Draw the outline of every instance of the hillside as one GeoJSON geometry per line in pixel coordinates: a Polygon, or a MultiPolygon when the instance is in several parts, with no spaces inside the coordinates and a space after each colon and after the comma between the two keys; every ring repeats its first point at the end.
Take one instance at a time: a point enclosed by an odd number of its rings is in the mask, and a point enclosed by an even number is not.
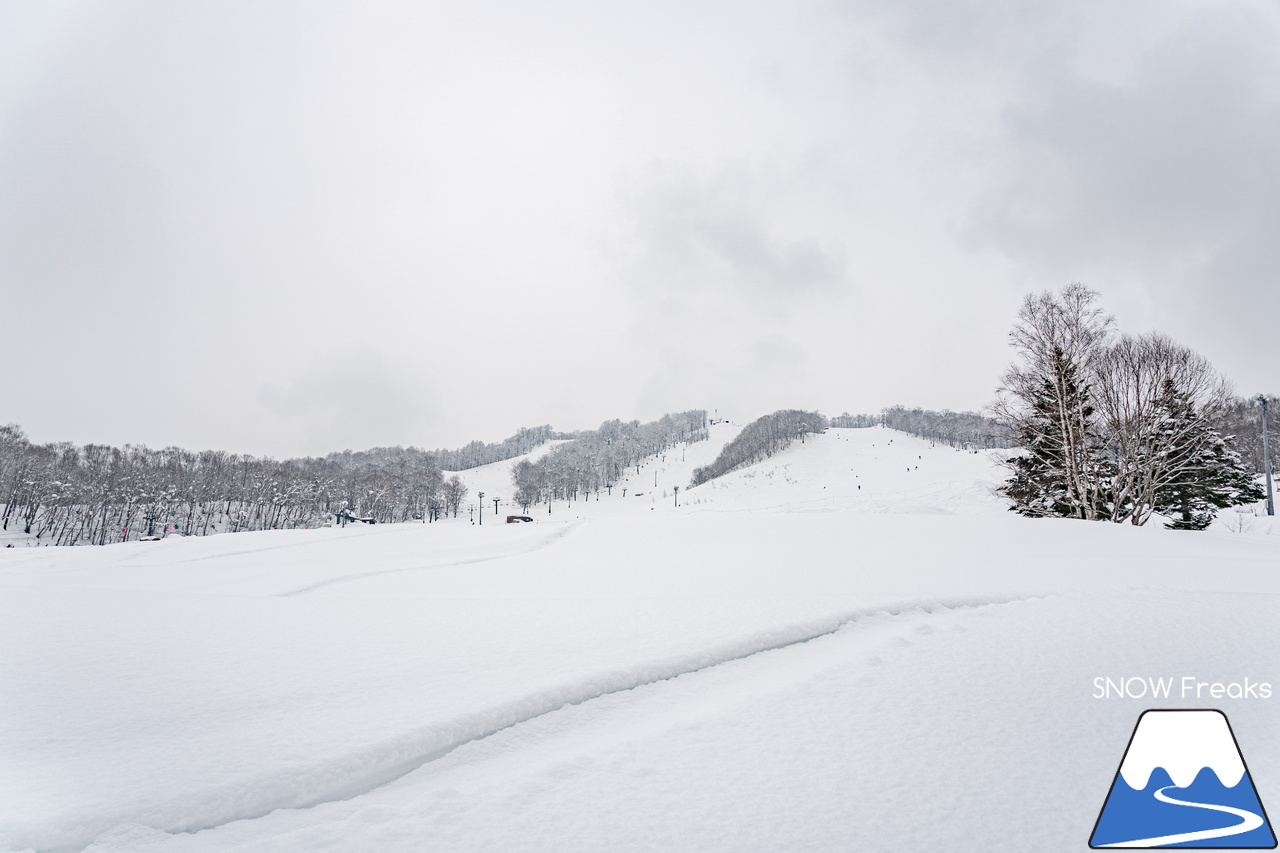
{"type": "MultiPolygon", "coordinates": [[[[1137,716],[1151,699],[1094,699],[1095,677],[1193,676],[1203,682],[1280,681],[1273,659],[1279,646],[1280,538],[1265,533],[1191,532],[1017,517],[989,492],[1002,475],[998,461],[882,429],[831,430],[746,469],[673,496],[736,432],[724,424],[703,441],[653,461],[597,500],[557,503],[531,525],[447,522],[261,532],[82,548],[0,549],[0,850],[186,853],[197,851],[428,850],[1078,850],[1084,848],[1137,716]]],[[[1275,798],[1280,756],[1270,699],[1221,699],[1264,801],[1275,798]]],[[[471,489],[500,493],[511,461],[461,472],[471,489]]],[[[1161,707],[1205,707],[1206,698],[1172,696],[1161,707]]]]}

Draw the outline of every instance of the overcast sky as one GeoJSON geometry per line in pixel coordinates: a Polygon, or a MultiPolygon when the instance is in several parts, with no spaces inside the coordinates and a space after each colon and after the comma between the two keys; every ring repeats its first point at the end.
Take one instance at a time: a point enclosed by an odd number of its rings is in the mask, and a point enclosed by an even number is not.
{"type": "Polygon", "coordinates": [[[915,0],[607,3],[37,2],[0,3],[0,422],[20,423],[33,440],[169,445],[287,456],[391,444],[436,447],[503,438],[525,424],[574,429],[701,406],[745,420],[787,406],[859,413],[897,403],[955,409],[983,406],[1010,356],[1005,337],[1023,295],[1079,280],[1099,290],[1124,331],[1162,330],[1205,353],[1245,393],[1280,392],[1280,5],[1269,2],[915,0]]]}

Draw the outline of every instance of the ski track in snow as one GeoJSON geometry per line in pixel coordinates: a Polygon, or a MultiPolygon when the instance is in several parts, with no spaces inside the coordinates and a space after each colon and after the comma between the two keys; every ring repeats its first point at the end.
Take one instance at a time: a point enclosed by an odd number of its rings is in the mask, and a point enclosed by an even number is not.
{"type": "MultiPolygon", "coordinates": [[[[356,533],[331,537],[327,539],[285,543],[277,545],[267,545],[234,551],[221,551],[201,556],[165,561],[169,565],[179,565],[225,559],[230,557],[256,555],[264,552],[271,551],[331,545],[334,541],[353,539],[362,534],[356,533]]],[[[137,563],[123,562],[112,565],[115,569],[134,568],[153,568],[155,563],[137,563]]],[[[207,537],[189,536],[184,539],[206,539],[207,537]]],[[[250,533],[263,533],[268,531],[253,531],[250,533]]],[[[134,543],[119,543],[123,544],[136,544],[134,543]]]]}
{"type": "Polygon", "coordinates": [[[565,528],[526,548],[478,557],[378,570],[345,575],[316,582],[300,587],[273,594],[277,597],[291,597],[306,594],[324,588],[378,576],[429,569],[446,568],[494,561],[536,552],[561,540],[574,531],[581,522],[566,522],[565,528]]]}
{"type": "MultiPolygon", "coordinates": [[[[602,849],[832,850],[847,849],[1077,849],[1102,791],[1078,795],[1095,764],[1109,773],[1118,755],[1093,747],[1103,724],[1127,730],[1129,706],[1089,706],[1081,696],[1087,667],[1163,667],[1193,661],[1207,677],[1228,666],[1269,666],[1263,646],[1244,648],[1201,625],[1201,604],[1227,625],[1234,611],[1221,595],[1275,596],[1276,555],[1269,538],[1169,533],[1052,521],[1015,523],[989,489],[1001,476],[996,461],[879,430],[836,431],[767,462],[686,491],[659,528],[636,527],[664,517],[653,475],[682,482],[696,461],[650,466],[626,482],[642,490],[584,505],[582,520],[513,537],[466,536],[465,519],[430,540],[383,529],[284,534],[238,539],[84,552],[17,554],[7,584],[31,588],[32,625],[57,627],[69,667],[53,654],[16,655],[9,671],[50,713],[24,716],[14,751],[33,769],[31,808],[18,796],[0,828],[0,849],[31,852],[252,850],[602,849]],[[459,595],[480,613],[485,595],[500,601],[492,615],[469,624],[465,611],[433,631],[418,631],[413,602],[459,595]],[[820,724],[844,706],[793,720],[793,704],[812,697],[855,701],[868,726],[834,741],[820,724]],[[1022,796],[1025,808],[1000,820],[971,807],[972,789],[959,781],[977,759],[1004,803],[1022,796]],[[592,527],[568,544],[567,561],[531,559],[528,573],[500,562],[539,552],[595,519],[617,521],[617,537],[592,527]],[[884,775],[900,760],[942,770],[919,784],[911,771],[842,788],[850,759],[884,775]],[[920,672],[950,674],[945,699],[899,724],[897,698],[922,703],[936,698],[913,678],[920,672]],[[326,691],[343,687],[320,656],[338,650],[333,672],[370,672],[368,693],[327,706],[326,691]],[[536,654],[506,661],[504,653],[592,642],[602,632],[601,647],[544,668],[536,654]],[[449,643],[420,668],[412,654],[384,655],[380,643],[446,636],[449,643]],[[1037,788],[1025,749],[1043,749],[1066,769],[1052,784],[1037,788]],[[75,615],[92,612],[96,631],[155,612],[155,631],[82,632],[75,615]],[[647,599],[615,632],[586,602],[606,598],[627,618],[632,599],[647,599]],[[134,756],[102,734],[129,733],[132,712],[149,755],[134,756]],[[171,638],[202,677],[176,678],[165,651],[171,638]],[[535,596],[546,612],[508,626],[501,614],[535,596]],[[295,642],[257,667],[253,638],[295,642]],[[667,626],[642,621],[669,596],[681,607],[667,626]],[[1179,594],[1132,610],[1120,599],[1134,592],[1179,594]],[[560,616],[577,621],[548,640],[532,633],[560,616]],[[216,666],[241,666],[222,701],[216,666]],[[325,729],[292,749],[278,731],[325,729]],[[296,636],[270,622],[278,611],[296,615],[296,636]],[[358,629],[385,609],[389,622],[366,637],[358,629]],[[670,739],[675,744],[659,763],[638,760],[670,739]],[[1142,633],[1104,621],[1108,613],[1136,619],[1142,633]],[[93,694],[103,672],[121,674],[102,698],[93,694]],[[406,713],[402,698],[443,692],[406,713]],[[582,569],[624,553],[608,573],[582,569]],[[190,631],[165,609],[198,616],[190,631]],[[974,516],[974,522],[923,519],[942,514],[974,516]],[[305,644],[330,619],[321,648],[305,644]],[[755,525],[751,513],[793,517],[755,525]],[[597,754],[609,763],[577,775],[597,754]],[[219,731],[199,741],[205,719],[219,731]],[[836,512],[843,520],[794,517],[836,512]],[[488,562],[490,571],[449,571],[488,562]],[[206,600],[206,588],[235,593],[206,600]]],[[[1264,603],[1252,602],[1242,624],[1274,639],[1264,603]]],[[[11,630],[18,649],[41,648],[11,630]]]]}
{"type": "Polygon", "coordinates": [[[231,816],[215,822],[164,829],[170,834],[193,834],[216,829],[242,820],[255,820],[281,809],[301,810],[354,799],[383,787],[467,745],[477,743],[512,728],[548,716],[556,711],[682,676],[692,675],[743,659],[811,642],[863,622],[883,625],[885,619],[919,621],[933,617],[1055,597],[1047,594],[983,599],[932,600],[849,612],[812,623],[791,626],[740,640],[728,646],[635,667],[625,672],[609,673],[527,696],[499,708],[439,724],[417,733],[408,733],[396,744],[385,744],[376,751],[389,753],[381,764],[376,755],[352,756],[349,763],[378,766],[358,772],[319,795],[264,804],[260,809],[231,816]]]}

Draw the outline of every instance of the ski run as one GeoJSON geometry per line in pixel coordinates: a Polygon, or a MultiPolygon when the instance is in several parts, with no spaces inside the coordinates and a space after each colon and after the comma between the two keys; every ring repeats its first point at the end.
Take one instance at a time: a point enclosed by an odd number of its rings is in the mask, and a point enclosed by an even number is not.
{"type": "MultiPolygon", "coordinates": [[[[882,428],[830,429],[768,459],[690,490],[691,470],[710,461],[738,428],[721,422],[707,440],[666,452],[597,498],[529,507],[533,523],[501,524],[509,509],[436,522],[246,533],[78,548],[17,547],[0,550],[0,852],[91,853],[530,851],[1074,851],[1084,849],[1138,714],[1149,707],[1221,708],[1229,717],[1264,803],[1280,803],[1280,735],[1273,693],[1184,695],[1182,683],[1280,685],[1280,527],[1229,511],[1206,532],[1017,517],[992,490],[1008,474],[999,452],[957,450],[882,428]],[[1170,682],[1155,698],[1139,684],[1170,682]]],[[[509,495],[512,460],[459,473],[473,494],[509,495]]]]}

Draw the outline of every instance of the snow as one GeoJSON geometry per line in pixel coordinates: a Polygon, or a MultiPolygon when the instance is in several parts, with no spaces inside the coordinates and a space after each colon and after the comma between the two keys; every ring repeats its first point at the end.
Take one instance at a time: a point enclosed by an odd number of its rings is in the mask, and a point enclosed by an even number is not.
{"type": "MultiPolygon", "coordinates": [[[[1082,850],[1145,700],[1094,699],[1095,677],[1158,676],[1279,683],[1280,538],[1261,532],[1189,532],[1014,516],[990,491],[1002,476],[998,454],[958,451],[883,429],[833,430],[696,489],[682,488],[738,429],[724,424],[707,441],[673,450],[597,498],[530,508],[536,524],[472,524],[468,521],[252,533],[84,548],[0,549],[0,851],[584,850],[1082,850]]],[[[1264,802],[1280,789],[1280,740],[1271,699],[1221,699],[1264,802]]],[[[511,461],[459,474],[475,489],[506,496],[511,461]]],[[[1207,707],[1174,694],[1161,707],[1207,707]]]]}
{"type": "Polygon", "coordinates": [[[468,488],[465,504],[475,505],[478,501],[478,492],[484,492],[486,496],[486,508],[492,510],[494,497],[499,497],[502,515],[511,514],[521,508],[513,506],[510,496],[514,493],[511,474],[515,466],[522,460],[536,461],[568,440],[549,440],[528,453],[506,460],[459,471],[441,471],[445,480],[457,475],[468,488]]]}

